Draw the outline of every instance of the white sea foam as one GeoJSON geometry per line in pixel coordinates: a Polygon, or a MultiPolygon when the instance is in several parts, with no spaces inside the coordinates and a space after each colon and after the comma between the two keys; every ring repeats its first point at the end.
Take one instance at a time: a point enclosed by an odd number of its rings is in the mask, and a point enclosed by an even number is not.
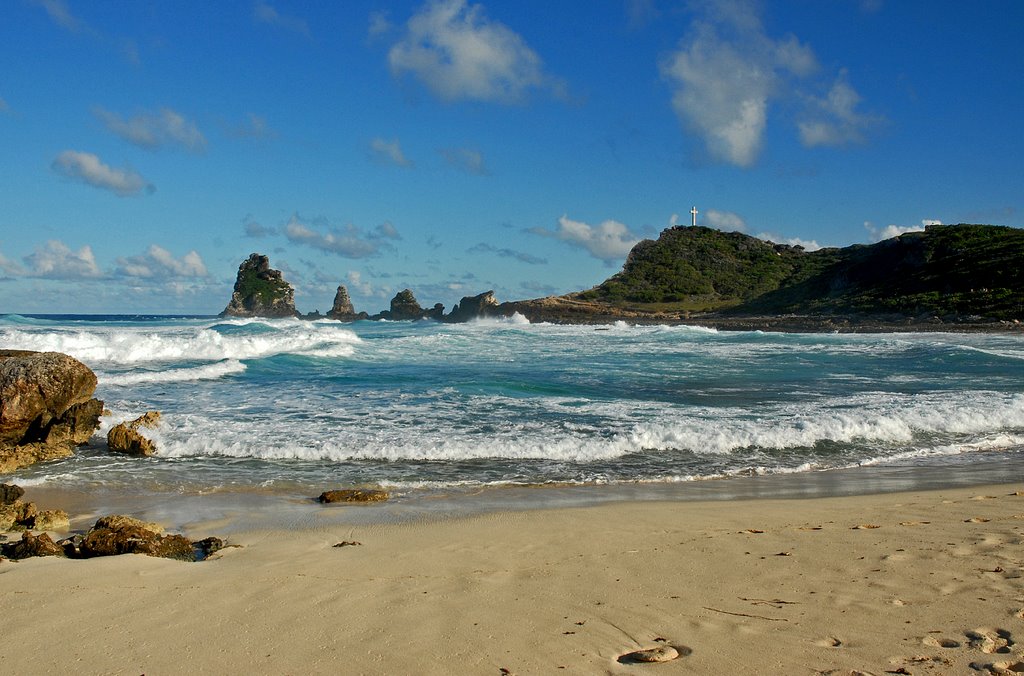
{"type": "MultiPolygon", "coordinates": [[[[43,351],[65,352],[88,364],[140,364],[186,360],[220,361],[264,358],[282,354],[292,354],[329,357],[350,356],[360,340],[351,330],[336,328],[323,328],[304,322],[294,321],[273,326],[264,331],[242,331],[227,333],[208,326],[178,327],[171,331],[163,329],[124,327],[41,332],[6,329],[0,332],[0,345],[43,351]]],[[[245,322],[230,322],[232,326],[243,327],[263,323],[251,321],[245,322]]]]}
{"type": "Polygon", "coordinates": [[[148,383],[176,383],[205,380],[215,380],[226,376],[244,372],[247,368],[245,364],[235,359],[229,359],[212,364],[190,368],[184,368],[150,371],[136,371],[125,373],[97,373],[100,386],[129,386],[148,383]]]}

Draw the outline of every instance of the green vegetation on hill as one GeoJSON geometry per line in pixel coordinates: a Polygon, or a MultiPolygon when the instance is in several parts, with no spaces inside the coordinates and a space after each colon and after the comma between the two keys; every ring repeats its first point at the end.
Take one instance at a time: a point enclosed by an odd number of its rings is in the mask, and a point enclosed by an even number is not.
{"type": "Polygon", "coordinates": [[[728,233],[701,227],[676,227],[664,230],[657,241],[645,240],[634,247],[621,272],[590,290],[577,295],[581,299],[640,309],[716,311],[745,314],[770,313],[833,313],[923,315],[978,315],[995,319],[1024,318],[1024,230],[1000,226],[974,225],[938,225],[871,245],[859,245],[808,252],[799,247],[774,244],[739,233],[728,233]]]}

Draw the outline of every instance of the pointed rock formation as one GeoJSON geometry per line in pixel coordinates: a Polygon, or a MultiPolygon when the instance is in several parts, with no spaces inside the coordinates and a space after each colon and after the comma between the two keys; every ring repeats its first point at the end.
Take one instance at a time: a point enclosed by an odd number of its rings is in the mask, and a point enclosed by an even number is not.
{"type": "Polygon", "coordinates": [[[386,319],[394,321],[398,321],[417,320],[426,317],[429,313],[420,306],[413,293],[410,289],[404,289],[396,294],[392,300],[390,306],[390,311],[385,311],[373,318],[380,319],[386,319]]]}
{"type": "Polygon", "coordinates": [[[327,314],[327,318],[342,321],[355,321],[361,319],[366,319],[368,316],[366,312],[356,313],[345,285],[339,285],[334,300],[332,308],[327,314]]]}
{"type": "Polygon", "coordinates": [[[240,265],[232,297],[221,316],[252,317],[295,317],[299,315],[294,304],[294,288],[284,280],[281,271],[270,268],[268,257],[254,252],[249,258],[240,265]]]}

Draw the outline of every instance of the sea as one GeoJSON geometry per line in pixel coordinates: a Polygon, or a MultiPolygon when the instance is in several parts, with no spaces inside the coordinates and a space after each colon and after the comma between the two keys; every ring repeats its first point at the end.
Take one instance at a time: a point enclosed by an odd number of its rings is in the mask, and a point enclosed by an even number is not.
{"type": "Polygon", "coordinates": [[[84,362],[98,375],[97,395],[109,410],[92,442],[70,458],[23,469],[0,480],[87,496],[99,509],[126,500],[177,521],[190,520],[169,506],[191,496],[194,509],[260,504],[298,514],[325,489],[379,487],[392,492],[392,515],[469,504],[515,505],[580,504],[611,499],[659,499],[838,494],[1024,479],[1024,334],[886,333],[859,334],[730,332],[692,326],[574,326],[531,323],[519,316],[460,324],[165,316],[7,315],[0,316],[0,348],[64,352],[84,362]],[[108,428],[152,410],[162,413],[161,426],[146,432],[159,448],[156,456],[142,459],[110,453],[104,443],[108,428]]]}

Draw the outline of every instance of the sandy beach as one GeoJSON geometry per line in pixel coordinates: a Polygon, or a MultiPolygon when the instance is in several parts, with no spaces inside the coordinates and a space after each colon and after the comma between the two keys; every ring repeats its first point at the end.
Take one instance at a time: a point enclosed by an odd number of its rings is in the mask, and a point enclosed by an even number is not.
{"type": "Polygon", "coordinates": [[[231,547],[204,562],[190,564],[135,555],[81,561],[47,558],[0,562],[0,603],[8,615],[0,672],[14,674],[69,672],[142,674],[207,673],[527,674],[756,673],[760,674],[1019,673],[1024,665],[1024,484],[838,498],[633,503],[488,514],[411,523],[321,527],[231,535],[231,547]],[[628,652],[661,645],[675,646],[681,657],[660,665],[619,661],[628,652]]]}

